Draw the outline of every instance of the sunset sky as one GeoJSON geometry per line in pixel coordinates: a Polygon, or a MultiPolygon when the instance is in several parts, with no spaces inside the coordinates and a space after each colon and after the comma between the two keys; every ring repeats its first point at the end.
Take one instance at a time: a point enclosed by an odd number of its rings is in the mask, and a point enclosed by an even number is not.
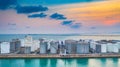
{"type": "Polygon", "coordinates": [[[86,33],[87,34],[120,34],[120,0],[0,0],[0,34],[71,34],[75,33],[80,34],[86,33]]]}

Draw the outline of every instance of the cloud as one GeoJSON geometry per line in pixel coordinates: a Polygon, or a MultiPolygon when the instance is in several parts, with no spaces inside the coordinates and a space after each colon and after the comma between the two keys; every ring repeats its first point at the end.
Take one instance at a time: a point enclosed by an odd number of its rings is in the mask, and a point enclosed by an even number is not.
{"type": "Polygon", "coordinates": [[[71,24],[71,28],[76,29],[80,28],[82,26],[81,23],[76,23],[72,25],[71,24]]]}
{"type": "Polygon", "coordinates": [[[41,18],[45,18],[47,15],[45,13],[42,13],[38,14],[34,14],[27,16],[30,18],[38,18],[36,17],[41,18]]]}
{"type": "Polygon", "coordinates": [[[60,24],[65,25],[72,25],[73,23],[73,21],[69,20],[71,21],[64,21],[60,24]]]}
{"type": "Polygon", "coordinates": [[[12,7],[13,5],[14,7],[17,3],[17,0],[0,0],[0,10],[4,10],[12,7]]]}
{"type": "Polygon", "coordinates": [[[67,19],[64,15],[57,13],[55,13],[50,16],[52,19],[60,20],[67,19]]]}
{"type": "Polygon", "coordinates": [[[16,7],[17,13],[23,13],[27,14],[27,13],[40,12],[47,11],[48,9],[48,7],[44,7],[40,5],[38,6],[18,6],[16,7]]]}
{"type": "Polygon", "coordinates": [[[26,26],[27,29],[31,28],[29,27],[31,26],[26,26]]]}
{"type": "Polygon", "coordinates": [[[81,27],[82,26],[81,23],[74,23],[74,21],[70,20],[66,21],[64,21],[60,24],[66,26],[67,26],[73,29],[77,29],[81,27]]]}
{"type": "Polygon", "coordinates": [[[96,29],[96,27],[92,27],[89,29],[96,29]]]}
{"type": "Polygon", "coordinates": [[[16,23],[8,23],[8,25],[12,26],[16,26],[16,23]]]}

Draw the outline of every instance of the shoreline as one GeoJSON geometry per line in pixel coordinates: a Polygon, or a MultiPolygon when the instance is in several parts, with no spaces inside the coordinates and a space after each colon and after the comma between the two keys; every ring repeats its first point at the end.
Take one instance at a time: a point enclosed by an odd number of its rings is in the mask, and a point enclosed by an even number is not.
{"type": "Polygon", "coordinates": [[[61,59],[64,58],[62,59],[67,58],[65,59],[74,58],[72,59],[77,58],[120,58],[120,54],[69,54],[65,55],[53,54],[40,54],[42,55],[38,54],[1,54],[0,57],[0,59],[8,59],[12,58],[10,59],[14,58],[18,59],[16,58],[22,58],[20,59],[25,58],[45,58],[47,59],[52,58],[61,59]]]}

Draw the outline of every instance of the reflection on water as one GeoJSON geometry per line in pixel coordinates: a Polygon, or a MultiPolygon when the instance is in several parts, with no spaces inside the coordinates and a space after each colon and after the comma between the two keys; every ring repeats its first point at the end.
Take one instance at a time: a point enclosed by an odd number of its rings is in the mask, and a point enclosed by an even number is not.
{"type": "Polygon", "coordinates": [[[88,67],[88,58],[80,58],[82,59],[77,59],[77,66],[75,67],[88,67]]]}
{"type": "Polygon", "coordinates": [[[120,65],[120,58],[82,58],[78,59],[0,59],[0,67],[119,67],[120,65]]]}

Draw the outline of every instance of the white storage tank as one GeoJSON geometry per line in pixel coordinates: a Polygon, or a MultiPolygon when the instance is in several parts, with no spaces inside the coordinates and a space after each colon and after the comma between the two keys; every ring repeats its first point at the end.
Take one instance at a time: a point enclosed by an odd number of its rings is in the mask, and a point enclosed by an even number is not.
{"type": "Polygon", "coordinates": [[[101,53],[107,53],[107,44],[101,44],[101,53]]]}
{"type": "Polygon", "coordinates": [[[118,45],[119,52],[120,54],[120,42],[115,43],[118,45]]]}
{"type": "Polygon", "coordinates": [[[112,44],[114,45],[113,49],[114,48],[113,52],[115,53],[119,53],[119,49],[118,44],[114,43],[116,44],[112,44]]]}
{"type": "Polygon", "coordinates": [[[75,49],[77,49],[76,53],[79,54],[85,54],[89,53],[89,46],[90,46],[88,42],[82,41],[81,41],[77,43],[77,48],[75,49]]]}
{"type": "Polygon", "coordinates": [[[10,42],[3,42],[0,44],[1,48],[1,54],[5,54],[10,53],[10,42]]]}
{"type": "Polygon", "coordinates": [[[26,40],[24,42],[25,48],[27,46],[28,47],[32,46],[33,42],[33,40],[31,36],[26,36],[24,40],[26,40]]]}
{"type": "Polygon", "coordinates": [[[52,41],[51,43],[50,41],[50,53],[53,54],[57,54],[58,46],[59,42],[52,41]]]}
{"type": "Polygon", "coordinates": [[[40,54],[46,54],[47,52],[48,42],[40,42],[40,54]]]}
{"type": "Polygon", "coordinates": [[[90,48],[94,49],[95,51],[96,47],[96,44],[99,44],[94,41],[90,41],[90,48]]]}
{"type": "Polygon", "coordinates": [[[118,53],[119,51],[119,49],[118,44],[114,43],[116,44],[110,43],[108,43],[107,46],[107,52],[110,53],[118,53]]]}
{"type": "Polygon", "coordinates": [[[25,40],[24,39],[20,39],[21,45],[21,47],[24,47],[25,45],[25,40]]]}
{"type": "Polygon", "coordinates": [[[39,48],[40,46],[40,41],[38,40],[33,40],[33,44],[31,46],[31,51],[33,52],[39,48]]]}
{"type": "Polygon", "coordinates": [[[107,43],[107,51],[108,53],[112,53],[113,51],[113,44],[111,43],[107,43]]]}

